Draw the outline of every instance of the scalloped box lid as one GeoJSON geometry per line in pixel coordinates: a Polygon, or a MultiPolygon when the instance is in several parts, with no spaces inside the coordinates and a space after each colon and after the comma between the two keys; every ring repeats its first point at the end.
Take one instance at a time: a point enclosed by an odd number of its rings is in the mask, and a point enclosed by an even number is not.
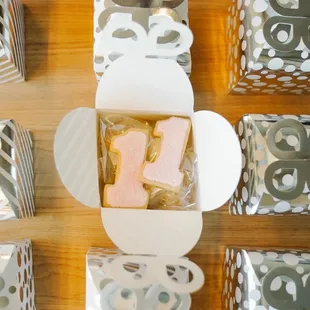
{"type": "Polygon", "coordinates": [[[241,172],[241,150],[236,134],[229,122],[215,112],[205,111],[194,112],[194,98],[192,86],[187,76],[181,68],[174,60],[147,58],[139,56],[123,56],[116,60],[104,74],[98,87],[96,98],[96,109],[79,108],[68,113],[64,118],[57,129],[54,146],[54,152],[56,164],[61,180],[73,197],[88,207],[101,207],[99,185],[97,146],[98,136],[97,111],[103,111],[123,113],[137,115],[180,115],[190,117],[192,121],[194,146],[198,159],[198,178],[197,205],[200,211],[137,210],[101,208],[102,221],[107,233],[114,243],[123,251],[128,254],[141,254],[175,256],[180,257],[187,254],[196,244],[200,237],[203,225],[202,212],[211,211],[220,207],[230,198],[238,184],[241,172]]]}

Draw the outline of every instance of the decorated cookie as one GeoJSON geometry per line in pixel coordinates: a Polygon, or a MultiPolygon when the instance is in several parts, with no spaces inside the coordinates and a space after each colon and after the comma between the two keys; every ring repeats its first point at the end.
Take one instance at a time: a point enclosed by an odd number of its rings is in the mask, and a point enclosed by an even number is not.
{"type": "Polygon", "coordinates": [[[110,151],[117,153],[118,157],[116,176],[114,185],[106,185],[104,189],[104,207],[125,208],[147,208],[149,197],[149,193],[145,189],[142,182],[139,179],[139,175],[142,166],[145,160],[148,142],[149,142],[149,136],[146,130],[135,129],[129,129],[124,134],[116,136],[112,139],[110,151]]]}
{"type": "Polygon", "coordinates": [[[154,136],[161,138],[161,147],[158,155],[154,162],[146,162],[142,168],[140,178],[144,183],[177,192],[179,191],[183,181],[184,175],[180,170],[180,166],[182,161],[189,137],[191,127],[191,123],[190,119],[177,117],[170,117],[169,119],[160,121],[157,122],[154,132],[154,136]]]}

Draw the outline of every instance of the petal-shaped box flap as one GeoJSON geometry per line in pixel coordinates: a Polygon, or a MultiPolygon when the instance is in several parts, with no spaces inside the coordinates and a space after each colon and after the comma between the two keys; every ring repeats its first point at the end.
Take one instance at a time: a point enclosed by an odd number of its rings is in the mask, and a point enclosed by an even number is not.
{"type": "Polygon", "coordinates": [[[131,210],[103,208],[101,210],[103,224],[110,238],[115,243],[117,247],[126,253],[146,255],[173,256],[180,257],[186,255],[195,246],[199,239],[201,234],[203,225],[202,216],[200,211],[187,211],[139,210],[131,210]]]}
{"type": "Polygon", "coordinates": [[[85,108],[78,108],[68,113],[63,119],[57,129],[54,144],[54,154],[56,166],[61,180],[73,197],[85,205],[91,207],[98,207],[101,205],[100,200],[98,167],[97,144],[97,113],[95,109],[85,108]]]}
{"type": "Polygon", "coordinates": [[[151,114],[165,114],[186,115],[190,116],[193,112],[194,102],[193,90],[190,82],[187,76],[179,65],[175,61],[166,59],[150,59],[141,57],[136,57],[124,56],[115,61],[106,72],[99,84],[96,97],[96,108],[99,110],[103,109],[107,110],[138,113],[141,112],[151,114]]]}
{"type": "Polygon", "coordinates": [[[198,158],[198,182],[199,186],[198,193],[198,199],[197,203],[202,211],[211,211],[220,207],[231,197],[238,184],[241,173],[242,159],[240,145],[237,136],[230,123],[220,115],[210,111],[200,111],[194,113],[192,120],[194,137],[195,151],[198,158]]]}

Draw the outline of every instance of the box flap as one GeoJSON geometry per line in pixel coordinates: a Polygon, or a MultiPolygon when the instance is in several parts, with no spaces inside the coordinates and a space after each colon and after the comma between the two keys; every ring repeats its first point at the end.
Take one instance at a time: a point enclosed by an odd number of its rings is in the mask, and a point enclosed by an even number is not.
{"type": "Polygon", "coordinates": [[[120,58],[106,71],[99,84],[96,97],[96,109],[114,110],[136,112],[142,111],[155,114],[189,115],[193,113],[194,101],[194,97],[191,84],[187,76],[184,71],[175,61],[166,59],[149,59],[138,57],[133,57],[125,56],[120,58]]]}
{"type": "Polygon", "coordinates": [[[177,56],[187,50],[191,45],[193,41],[193,36],[189,28],[181,24],[170,21],[165,21],[152,27],[148,34],[142,26],[132,21],[129,14],[129,19],[113,20],[109,22],[102,32],[102,38],[98,42],[96,47],[99,53],[106,58],[112,53],[124,54],[113,62],[103,76],[99,84],[96,97],[96,109],[128,111],[132,112],[147,111],[148,113],[161,114],[189,115],[193,112],[194,102],[193,90],[190,82],[183,69],[179,66],[175,60],[167,59],[162,59],[165,57],[177,56]],[[174,49],[163,49],[157,42],[158,37],[171,30],[176,31],[180,34],[181,40],[174,49]],[[136,40],[130,39],[113,38],[113,33],[118,29],[130,29],[136,33],[136,40]]]}
{"type": "Polygon", "coordinates": [[[193,126],[195,148],[198,159],[198,185],[199,183],[197,202],[202,211],[211,211],[220,207],[231,197],[237,186],[240,178],[242,167],[242,158],[240,145],[236,134],[230,123],[220,115],[210,111],[200,111],[195,113],[192,120],[193,126]]]}
{"type": "Polygon", "coordinates": [[[187,211],[139,210],[114,209],[102,208],[101,211],[103,225],[109,236],[116,246],[127,254],[148,255],[167,256],[182,257],[192,250],[198,241],[202,232],[203,222],[201,211],[187,211]]]}
{"type": "Polygon", "coordinates": [[[73,197],[88,207],[100,207],[100,201],[98,166],[97,145],[97,113],[95,109],[85,108],[78,108],[68,113],[62,120],[57,129],[54,142],[54,154],[56,167],[63,183],[73,197]]]}

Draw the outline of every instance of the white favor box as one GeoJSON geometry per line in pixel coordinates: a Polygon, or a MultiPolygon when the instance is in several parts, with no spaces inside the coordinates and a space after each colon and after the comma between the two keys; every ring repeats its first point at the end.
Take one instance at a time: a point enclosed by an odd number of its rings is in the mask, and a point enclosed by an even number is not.
{"type": "Polygon", "coordinates": [[[0,3],[0,84],[11,82],[19,83],[25,80],[25,50],[24,27],[24,9],[21,0],[1,0],[0,3]]]}
{"type": "Polygon", "coordinates": [[[35,310],[35,293],[32,256],[32,247],[30,239],[23,241],[0,242],[0,308],[3,308],[7,310],[35,310]]]}
{"type": "MultiPolygon", "coordinates": [[[[168,50],[160,50],[150,44],[147,49],[129,49],[127,54],[113,62],[101,80],[96,94],[96,108],[79,108],[67,113],[57,129],[54,145],[54,153],[56,166],[63,183],[71,194],[83,204],[89,207],[101,208],[103,226],[115,245],[126,254],[135,255],[131,258],[156,270],[151,276],[155,284],[162,273],[166,272],[165,265],[179,265],[181,257],[189,253],[201,237],[203,222],[202,213],[219,208],[230,198],[238,183],[241,171],[241,152],[237,137],[231,125],[221,116],[213,112],[207,111],[194,112],[194,98],[192,86],[186,74],[176,62],[169,59],[149,58],[144,55],[172,53],[168,50]],[[193,211],[137,210],[102,208],[99,185],[97,145],[98,137],[98,116],[112,112],[134,116],[146,116],[151,119],[161,118],[176,115],[190,117],[192,121],[194,149],[198,159],[198,173],[197,210],[193,211]],[[144,255],[152,255],[151,260],[144,255]]],[[[189,29],[182,25],[170,22],[164,25],[156,25],[149,34],[140,35],[146,40],[154,41],[154,37],[168,30],[178,30],[184,44],[177,48],[176,53],[189,48],[192,41],[192,35],[189,29]]],[[[200,289],[204,281],[202,272],[198,266],[188,260],[183,266],[193,273],[193,281],[181,287],[168,280],[163,285],[177,293],[191,293],[200,289]]],[[[119,25],[111,23],[105,29],[104,45],[110,50],[124,51],[111,35],[119,25]]],[[[125,287],[144,287],[143,281],[133,281],[131,277],[125,275],[118,278],[118,283],[125,287]]],[[[123,27],[144,32],[136,23],[128,22],[123,27]]],[[[121,263],[125,258],[121,257],[117,259],[121,269],[121,263]]]]}
{"type": "MultiPolygon", "coordinates": [[[[98,45],[102,39],[102,32],[106,25],[112,21],[118,20],[123,21],[129,19],[140,24],[148,32],[156,24],[164,22],[167,20],[172,20],[179,23],[189,25],[188,12],[188,0],[165,0],[151,1],[139,0],[135,1],[129,0],[94,0],[94,52],[94,69],[98,83],[102,76],[112,62],[123,54],[112,52],[104,57],[100,52],[98,45]]],[[[186,51],[170,58],[175,60],[184,70],[187,74],[191,74],[191,68],[192,64],[191,59],[190,49],[187,49],[186,51]]],[[[119,27],[114,35],[127,46],[136,43],[135,33],[131,32],[127,29],[119,27]]],[[[179,44],[178,34],[174,32],[169,32],[160,37],[159,41],[164,48],[173,49],[179,44]]]]}
{"type": "MultiPolygon", "coordinates": [[[[129,310],[133,309],[144,310],[151,310],[155,309],[162,310],[168,310],[172,309],[179,310],[189,310],[191,305],[191,297],[189,293],[181,294],[177,294],[165,288],[160,282],[147,285],[143,288],[131,289],[122,286],[115,280],[111,274],[111,266],[123,253],[117,250],[98,248],[91,248],[86,257],[86,310],[103,310],[124,309],[129,310]]],[[[126,256],[127,262],[124,266],[125,270],[123,272],[130,272],[131,278],[141,279],[146,276],[149,272],[144,264],[132,263],[130,261],[131,256],[126,256]]],[[[177,266],[167,266],[167,274],[172,280],[181,285],[189,282],[189,274],[188,270],[177,266]]],[[[117,269],[118,272],[122,272],[123,269],[117,269]]],[[[183,260],[187,260],[185,257],[183,260]]]]}

